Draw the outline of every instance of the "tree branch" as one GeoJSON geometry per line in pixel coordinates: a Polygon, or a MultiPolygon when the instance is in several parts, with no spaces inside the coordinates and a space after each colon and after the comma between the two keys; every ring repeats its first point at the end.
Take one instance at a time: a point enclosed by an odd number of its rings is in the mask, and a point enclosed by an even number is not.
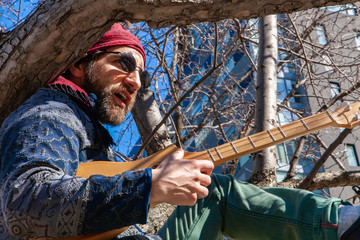
{"type": "Polygon", "coordinates": [[[61,1],[49,0],[43,3],[26,21],[4,37],[0,42],[0,124],[5,119],[7,115],[17,107],[26,99],[49,80],[54,78],[61,73],[72,63],[82,56],[115,21],[146,22],[153,28],[207,21],[216,21],[229,18],[249,19],[272,14],[288,13],[321,6],[344,4],[353,2],[349,0],[300,1],[296,0],[270,1],[257,1],[255,8],[253,0],[235,1],[222,0],[212,1],[205,0],[189,1],[179,1],[165,0],[161,1],[149,0],[128,1],[124,0],[110,0],[106,1],[94,0],[65,0],[61,1]]]}
{"type": "Polygon", "coordinates": [[[189,94],[193,92],[195,88],[196,88],[204,81],[217,69],[221,66],[222,66],[224,62],[222,60],[222,62],[218,64],[215,68],[213,68],[204,76],[196,83],[185,93],[182,96],[179,100],[179,101],[175,103],[175,104],[167,113],[162,120],[156,127],[149,136],[146,141],[145,140],[142,146],[138,151],[134,158],[134,159],[138,159],[137,158],[144,149],[149,143],[151,140],[153,136],[158,130],[166,121],[168,118],[176,109],[185,99],[189,94]]]}
{"type": "Polygon", "coordinates": [[[308,189],[310,184],[315,176],[316,174],[326,161],[334,150],[340,145],[349,133],[351,133],[352,129],[344,129],[341,133],[337,138],[329,147],[323,154],[320,159],[316,162],[313,168],[310,172],[299,185],[299,188],[304,189],[308,189]]]}
{"type": "MultiPolygon", "coordinates": [[[[304,189],[311,191],[329,188],[335,187],[348,186],[357,185],[360,181],[360,171],[337,171],[333,172],[317,173],[311,181],[304,189]]],[[[278,187],[299,188],[300,183],[303,181],[303,178],[299,178],[301,179],[297,179],[290,181],[278,183],[278,187]]]]}

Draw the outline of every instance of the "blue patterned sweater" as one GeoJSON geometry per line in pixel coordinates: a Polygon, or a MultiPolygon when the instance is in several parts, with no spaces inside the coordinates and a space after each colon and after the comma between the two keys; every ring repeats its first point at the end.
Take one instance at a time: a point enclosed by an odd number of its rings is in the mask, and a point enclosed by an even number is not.
{"type": "Polygon", "coordinates": [[[108,131],[98,122],[93,99],[82,90],[65,79],[61,78],[59,82],[48,88],[42,88],[7,118],[0,129],[0,228],[0,239],[55,238],[78,235],[82,235],[106,231],[138,223],[145,223],[148,211],[151,186],[151,169],[123,173],[113,177],[93,175],[89,179],[74,177],[80,162],[103,160],[115,161],[111,148],[112,141],[108,131]]]}

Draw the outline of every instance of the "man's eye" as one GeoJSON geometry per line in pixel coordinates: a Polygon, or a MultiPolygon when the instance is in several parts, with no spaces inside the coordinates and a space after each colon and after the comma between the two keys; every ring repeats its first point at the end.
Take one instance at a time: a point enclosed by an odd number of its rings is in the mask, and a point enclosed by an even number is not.
{"type": "Polygon", "coordinates": [[[122,69],[127,72],[130,73],[136,70],[137,65],[136,62],[135,58],[131,54],[127,53],[123,53],[125,54],[121,55],[118,61],[122,69]]]}

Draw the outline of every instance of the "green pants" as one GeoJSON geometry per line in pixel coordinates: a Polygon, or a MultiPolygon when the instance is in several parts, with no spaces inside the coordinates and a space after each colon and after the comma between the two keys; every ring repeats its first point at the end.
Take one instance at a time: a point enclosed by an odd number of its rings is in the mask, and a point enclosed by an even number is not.
{"type": "Polygon", "coordinates": [[[259,188],[253,185],[235,180],[232,176],[218,175],[212,175],[212,183],[209,187],[209,195],[205,198],[200,200],[192,207],[178,206],[158,233],[163,240],[170,239],[182,239],[201,240],[222,239],[223,235],[232,239],[251,240],[307,240],[311,239],[337,240],[338,205],[346,203],[336,198],[328,198],[308,191],[283,188],[259,188]]]}

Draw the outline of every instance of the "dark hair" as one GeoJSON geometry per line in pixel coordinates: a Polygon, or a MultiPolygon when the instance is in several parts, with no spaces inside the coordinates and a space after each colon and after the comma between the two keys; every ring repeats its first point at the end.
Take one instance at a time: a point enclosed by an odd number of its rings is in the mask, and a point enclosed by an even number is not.
{"type": "MultiPolygon", "coordinates": [[[[86,67],[90,65],[93,62],[98,59],[103,52],[101,51],[97,51],[93,53],[85,56],[79,60],[73,65],[78,66],[81,64],[84,64],[86,67]]],[[[63,74],[61,74],[64,78],[69,79],[71,75],[71,72],[69,68],[68,69],[67,68],[63,74]]]]}

